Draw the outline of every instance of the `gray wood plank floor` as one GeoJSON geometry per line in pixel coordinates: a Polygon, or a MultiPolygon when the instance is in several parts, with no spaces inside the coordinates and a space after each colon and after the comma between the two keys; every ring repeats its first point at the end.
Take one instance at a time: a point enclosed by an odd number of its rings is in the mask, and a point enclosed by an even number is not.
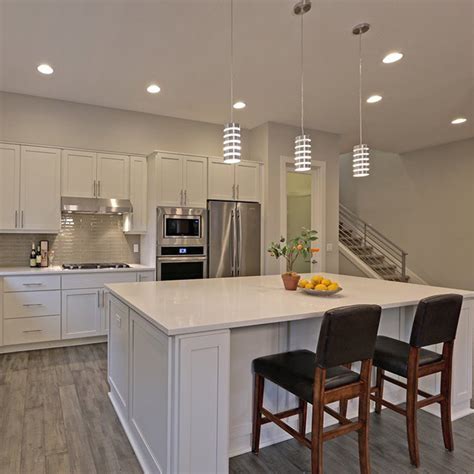
{"type": "MultiPolygon", "coordinates": [[[[68,473],[85,474],[120,473],[133,474],[142,472],[130,445],[108,399],[106,377],[106,344],[91,345],[0,355],[0,474],[59,474],[68,473]]],[[[393,474],[414,472],[425,473],[474,473],[474,415],[455,422],[455,453],[448,453],[443,448],[439,419],[424,412],[420,413],[419,429],[421,444],[422,467],[417,471],[409,466],[403,417],[384,409],[382,416],[372,415],[370,450],[373,473],[393,474]]],[[[301,473],[310,471],[310,452],[292,440],[262,449],[258,456],[249,453],[230,459],[230,473],[301,473]]],[[[355,436],[350,435],[325,443],[325,473],[358,473],[357,441],[355,436]]]]}

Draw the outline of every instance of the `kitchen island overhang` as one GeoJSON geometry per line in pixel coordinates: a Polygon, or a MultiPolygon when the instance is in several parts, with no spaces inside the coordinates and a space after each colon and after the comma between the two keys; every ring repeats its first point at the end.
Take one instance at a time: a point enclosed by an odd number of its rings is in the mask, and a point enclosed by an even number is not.
{"type": "MultiPolygon", "coordinates": [[[[329,278],[338,280],[344,291],[334,297],[322,298],[283,290],[280,276],[272,276],[107,285],[112,295],[109,301],[109,369],[110,397],[145,472],[227,472],[229,457],[250,450],[252,391],[251,361],[259,356],[295,349],[315,350],[321,318],[325,311],[340,306],[365,303],[379,304],[383,309],[380,333],[403,340],[408,340],[416,304],[424,297],[453,292],[465,296],[455,348],[453,382],[453,419],[469,414],[472,385],[472,328],[474,292],[338,275],[324,274],[329,278]]],[[[268,383],[264,402],[270,410],[282,411],[294,405],[294,397],[268,383]]],[[[270,424],[263,427],[262,446],[285,440],[287,434],[270,424]]],[[[425,378],[420,386],[436,394],[440,384],[436,376],[425,378]]],[[[403,391],[395,387],[390,391],[387,386],[387,398],[395,403],[402,402],[403,391]]],[[[356,404],[350,402],[349,414],[356,412],[356,404]]]]}

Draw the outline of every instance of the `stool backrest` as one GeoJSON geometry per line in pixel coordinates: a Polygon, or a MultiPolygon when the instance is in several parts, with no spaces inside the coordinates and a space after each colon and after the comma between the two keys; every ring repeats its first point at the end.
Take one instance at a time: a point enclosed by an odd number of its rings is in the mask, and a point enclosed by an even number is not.
{"type": "Polygon", "coordinates": [[[414,347],[422,347],[430,345],[453,341],[455,339],[463,298],[461,295],[453,294],[446,294],[425,298],[420,301],[417,308],[410,338],[410,345],[414,347]]]}
{"type": "Polygon", "coordinates": [[[330,368],[340,365],[373,358],[375,343],[381,315],[381,307],[376,305],[354,305],[334,309],[326,312],[323,319],[316,352],[316,364],[322,368],[330,368]]]}

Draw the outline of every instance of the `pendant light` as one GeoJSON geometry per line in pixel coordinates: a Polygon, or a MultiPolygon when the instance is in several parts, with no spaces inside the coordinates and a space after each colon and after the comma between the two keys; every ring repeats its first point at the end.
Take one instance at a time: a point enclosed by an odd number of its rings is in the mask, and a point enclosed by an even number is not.
{"type": "Polygon", "coordinates": [[[234,107],[233,106],[234,95],[233,86],[233,5],[233,0],[230,0],[230,64],[230,110],[231,110],[229,123],[225,124],[223,136],[223,153],[224,163],[233,164],[241,162],[241,138],[240,125],[234,121],[233,114],[234,107]]]}
{"type": "Polygon", "coordinates": [[[362,123],[362,35],[371,29],[369,23],[364,23],[357,25],[353,28],[352,33],[359,36],[359,144],[353,147],[353,177],[364,177],[369,176],[369,148],[367,144],[363,144],[362,123]]]}
{"type": "Polygon", "coordinates": [[[295,138],[295,150],[294,155],[295,167],[295,171],[309,171],[311,168],[311,140],[310,136],[305,134],[304,129],[304,26],[303,17],[311,8],[311,0],[302,0],[296,4],[293,9],[294,14],[301,16],[300,41],[300,61],[301,83],[301,134],[295,138]]]}

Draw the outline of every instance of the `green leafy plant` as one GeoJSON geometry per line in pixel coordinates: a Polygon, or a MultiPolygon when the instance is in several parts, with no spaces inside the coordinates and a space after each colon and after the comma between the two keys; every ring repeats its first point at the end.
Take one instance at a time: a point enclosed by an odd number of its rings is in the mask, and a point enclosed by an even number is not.
{"type": "Polygon", "coordinates": [[[293,273],[293,267],[298,257],[302,256],[306,261],[310,261],[315,253],[320,252],[319,248],[313,246],[313,243],[318,239],[316,230],[309,230],[303,227],[300,235],[287,241],[283,236],[278,243],[272,242],[268,249],[269,254],[277,259],[284,258],[286,262],[287,273],[293,273]]]}

